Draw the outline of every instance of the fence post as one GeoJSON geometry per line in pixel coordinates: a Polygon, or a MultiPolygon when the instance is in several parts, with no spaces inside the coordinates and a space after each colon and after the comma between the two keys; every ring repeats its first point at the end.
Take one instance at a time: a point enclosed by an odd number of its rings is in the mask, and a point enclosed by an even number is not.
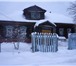
{"type": "Polygon", "coordinates": [[[70,33],[72,34],[68,34],[68,48],[69,50],[76,49],[76,33],[70,33]]]}
{"type": "Polygon", "coordinates": [[[45,32],[44,37],[44,50],[42,51],[46,52],[46,48],[47,44],[46,46],[47,42],[46,44],[47,41],[46,36],[47,34],[45,32]]]}
{"type": "Polygon", "coordinates": [[[52,35],[54,34],[51,34],[51,39],[50,37],[51,41],[51,52],[53,52],[53,36],[52,35]]]}
{"type": "Polygon", "coordinates": [[[46,52],[48,52],[48,33],[46,33],[46,52]]]}
{"type": "Polygon", "coordinates": [[[0,44],[0,53],[1,51],[1,42],[0,44]]]}
{"type": "Polygon", "coordinates": [[[51,38],[51,34],[49,32],[48,41],[49,39],[48,46],[48,52],[50,52],[51,43],[50,38],[51,38]]]}
{"type": "Polygon", "coordinates": [[[32,33],[31,37],[32,35],[32,52],[35,52],[35,33],[32,33]]]}
{"type": "Polygon", "coordinates": [[[59,51],[58,50],[58,39],[56,34],[54,32],[53,37],[53,52],[59,51]]]}
{"type": "Polygon", "coordinates": [[[68,34],[68,49],[71,50],[72,49],[71,46],[72,39],[71,38],[71,34],[72,33],[68,34]]]}
{"type": "Polygon", "coordinates": [[[38,32],[37,34],[37,40],[38,44],[37,47],[39,51],[40,49],[40,36],[38,32]]]}
{"type": "Polygon", "coordinates": [[[43,32],[42,34],[42,35],[41,39],[42,37],[41,41],[42,51],[45,52],[44,50],[45,48],[45,42],[44,44],[45,40],[45,36],[43,32]]]}

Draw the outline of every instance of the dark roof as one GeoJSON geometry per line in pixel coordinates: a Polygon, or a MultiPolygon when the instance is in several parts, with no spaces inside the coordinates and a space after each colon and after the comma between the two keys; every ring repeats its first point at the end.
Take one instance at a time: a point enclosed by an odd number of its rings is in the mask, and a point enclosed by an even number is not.
{"type": "Polygon", "coordinates": [[[46,12],[46,10],[41,8],[41,7],[35,5],[24,9],[23,11],[34,12],[34,11],[39,12],[46,12]]]}
{"type": "Polygon", "coordinates": [[[45,25],[45,26],[50,25],[54,27],[56,27],[56,24],[54,24],[50,22],[48,20],[44,22],[38,25],[40,26],[45,25]]]}

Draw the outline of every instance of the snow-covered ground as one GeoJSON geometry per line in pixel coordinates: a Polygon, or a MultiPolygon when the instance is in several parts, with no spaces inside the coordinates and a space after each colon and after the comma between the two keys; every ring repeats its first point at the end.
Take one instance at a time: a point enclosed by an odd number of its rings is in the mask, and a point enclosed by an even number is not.
{"type": "Polygon", "coordinates": [[[75,66],[76,64],[76,50],[70,50],[66,49],[68,48],[68,44],[67,46],[68,42],[66,41],[59,41],[58,44],[59,45],[58,50],[57,52],[38,52],[32,53],[30,47],[31,49],[31,44],[24,43],[20,43],[20,47],[19,50],[15,50],[14,47],[13,43],[2,43],[2,52],[0,54],[0,66],[13,66],[11,65],[16,66],[75,66]]]}

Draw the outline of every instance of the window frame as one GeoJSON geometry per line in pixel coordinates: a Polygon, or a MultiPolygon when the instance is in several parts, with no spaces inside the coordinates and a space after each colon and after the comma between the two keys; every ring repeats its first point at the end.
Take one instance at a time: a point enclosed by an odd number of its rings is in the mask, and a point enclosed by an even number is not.
{"type": "Polygon", "coordinates": [[[14,27],[10,25],[6,25],[8,26],[5,26],[5,30],[6,32],[5,37],[9,38],[13,38],[13,31],[14,27]]]}
{"type": "Polygon", "coordinates": [[[62,36],[64,35],[64,28],[59,28],[59,35],[62,36]],[[61,31],[62,31],[62,32],[61,33],[61,31]]]}
{"type": "Polygon", "coordinates": [[[31,19],[37,20],[35,19],[40,19],[40,12],[31,12],[31,19]]]}
{"type": "Polygon", "coordinates": [[[72,31],[72,29],[71,28],[67,28],[67,33],[71,33],[72,31]]]}

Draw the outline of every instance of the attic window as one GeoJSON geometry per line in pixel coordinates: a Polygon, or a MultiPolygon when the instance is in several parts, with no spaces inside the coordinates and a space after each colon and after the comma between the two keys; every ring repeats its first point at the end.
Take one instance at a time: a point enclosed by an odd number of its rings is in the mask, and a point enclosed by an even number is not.
{"type": "Polygon", "coordinates": [[[31,12],[31,19],[40,19],[40,13],[38,12],[31,12]]]}

